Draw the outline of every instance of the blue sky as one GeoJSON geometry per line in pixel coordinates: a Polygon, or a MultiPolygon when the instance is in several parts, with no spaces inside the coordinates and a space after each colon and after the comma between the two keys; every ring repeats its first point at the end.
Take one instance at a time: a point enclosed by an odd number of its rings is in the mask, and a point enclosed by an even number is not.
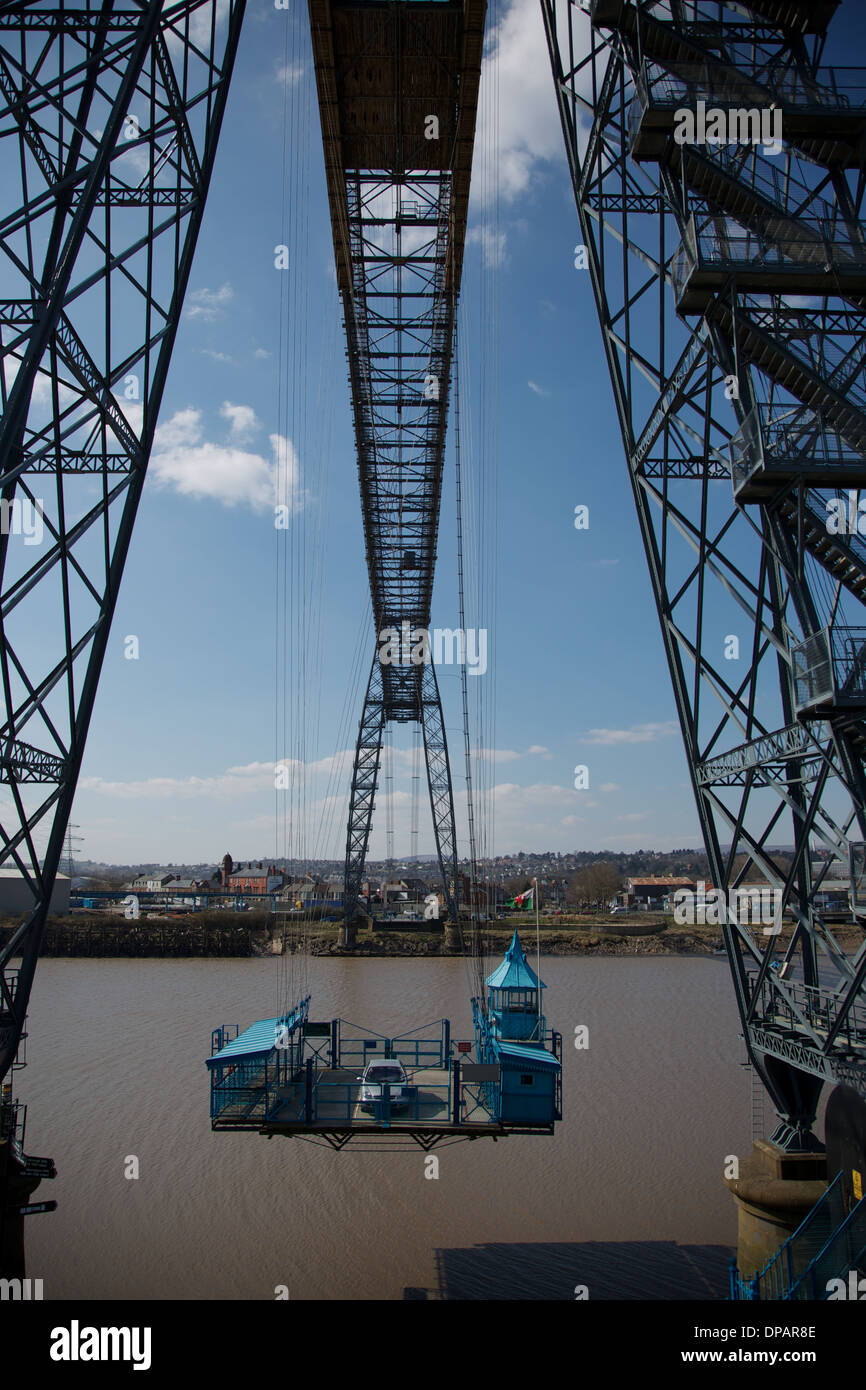
{"type": "MultiPolygon", "coordinates": [[[[184,862],[270,856],[302,843],[310,853],[343,857],[350,762],[363,691],[348,685],[349,659],[365,623],[364,678],[373,652],[355,458],[306,11],[279,11],[261,2],[248,10],[206,214],[161,415],[161,423],[122,587],[73,812],[84,856],[98,860],[184,862]],[[272,505],[275,459],[280,459],[293,491],[288,555],[307,553],[305,600],[295,586],[288,616],[310,613],[303,664],[290,629],[291,669],[305,678],[304,698],[286,713],[289,745],[276,725],[277,546],[272,505]],[[295,752],[307,766],[287,804],[273,790],[274,761],[295,752]],[[284,104],[293,211],[285,221],[282,158],[284,104]],[[274,269],[274,246],[289,243],[292,273],[274,269]],[[139,659],[124,659],[124,638],[139,637],[139,659]],[[284,376],[278,388],[282,319],[284,376]]],[[[485,408],[495,436],[499,549],[495,608],[477,616],[489,630],[488,709],[496,707],[479,770],[489,850],[676,847],[698,842],[698,830],[588,276],[572,266],[578,231],[537,0],[500,1],[489,14],[498,56],[499,217],[494,230],[476,166],[464,282],[465,356],[475,431],[485,408]],[[482,336],[487,367],[498,352],[498,392],[482,400],[482,336]],[[590,506],[590,529],[577,532],[572,521],[577,504],[590,506]],[[573,789],[575,765],[589,767],[589,791],[573,789]],[[494,327],[482,310],[493,291],[499,308],[494,327]]],[[[449,453],[433,622],[456,627],[453,460],[449,453]]],[[[393,781],[394,849],[409,850],[411,733],[397,731],[393,781]]],[[[464,800],[458,680],[446,672],[442,683],[461,827],[464,800]]],[[[482,81],[482,140],[491,141],[491,64],[482,81]]],[[[385,791],[379,797],[370,855],[384,854],[385,791]]],[[[422,805],[419,851],[433,849],[428,815],[422,805]]]]}

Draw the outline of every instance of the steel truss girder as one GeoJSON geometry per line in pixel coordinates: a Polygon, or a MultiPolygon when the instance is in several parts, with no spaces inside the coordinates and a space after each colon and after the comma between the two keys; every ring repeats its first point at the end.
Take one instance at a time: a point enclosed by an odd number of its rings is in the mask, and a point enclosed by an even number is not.
{"type": "Polygon", "coordinates": [[[13,954],[22,958],[15,989],[0,990],[0,1078],[10,1069],[18,1045],[105,652],[205,203],[244,11],[244,0],[142,4],[134,9],[109,2],[98,7],[27,4],[0,5],[0,175],[13,209],[0,217],[0,254],[6,298],[0,302],[0,500],[12,517],[39,514],[40,540],[11,525],[0,538],[0,680],[3,694],[0,775],[11,799],[0,826],[0,862],[17,869],[33,892],[33,906],[0,956],[0,981],[13,954]],[[43,613],[59,614],[54,636],[34,640],[43,613]],[[37,831],[48,843],[37,849],[37,831]]]}
{"type": "Polygon", "coordinates": [[[402,253],[403,221],[399,215],[404,198],[414,192],[411,177],[383,182],[381,176],[357,172],[345,183],[353,286],[344,303],[366,551],[374,616],[379,628],[395,626],[405,619],[418,626],[429,627],[449,392],[454,315],[454,294],[446,289],[450,239],[450,173],[444,170],[435,198],[436,224],[429,237],[430,255],[402,253]],[[393,253],[386,254],[363,234],[363,207],[370,202],[383,199],[392,203],[392,215],[379,217],[380,228],[392,234],[393,253]],[[374,286],[380,295],[399,294],[390,306],[370,310],[366,295],[374,286]],[[408,282],[410,294],[428,305],[422,313],[406,316],[403,305],[408,282]],[[396,386],[400,405],[390,404],[396,386]]]}
{"type": "Polygon", "coordinates": [[[433,663],[393,667],[381,664],[378,647],[372,663],[360,723],[352,775],[344,880],[344,918],[349,924],[355,920],[369,841],[385,730],[388,722],[417,722],[422,728],[429,793],[437,855],[446,908],[452,921],[457,921],[459,892],[454,804],[444,719],[433,663]]]}
{"type": "Polygon", "coordinates": [[[696,766],[696,771],[699,783],[704,786],[743,785],[746,777],[753,775],[769,778],[782,775],[789,761],[794,758],[803,762],[811,756],[820,769],[824,757],[820,748],[821,726],[811,731],[803,724],[796,724],[741,745],[718,757],[706,760],[696,766]]]}
{"type": "Polygon", "coordinates": [[[770,1057],[794,1066],[797,1070],[818,1078],[823,1082],[848,1085],[866,1096],[866,1075],[862,1066],[853,1065],[835,1057],[826,1055],[815,1048],[798,1042],[794,1039],[777,1036],[758,1026],[750,1028],[750,1041],[752,1048],[763,1056],[770,1057]]]}
{"type": "MultiPolygon", "coordinates": [[[[751,864],[779,891],[796,926],[784,957],[811,988],[830,982],[847,1014],[863,1000],[862,948],[853,969],[826,929],[817,900],[825,870],[812,863],[812,838],[841,853],[866,832],[863,711],[828,709],[825,727],[797,723],[790,649],[793,641],[818,629],[826,612],[826,577],[835,585],[831,619],[862,624],[861,548],[856,536],[826,545],[809,526],[824,499],[816,453],[806,504],[790,484],[744,508],[732,496],[728,444],[751,410],[820,412],[819,438],[834,429],[851,457],[866,455],[866,335],[861,304],[846,303],[828,276],[817,306],[792,304],[777,293],[745,292],[732,272],[708,296],[691,330],[674,308],[683,270],[674,261],[693,224],[720,238],[740,215],[748,232],[760,213],[770,243],[769,212],[806,229],[810,209],[827,206],[833,223],[862,243],[863,178],[821,169],[786,147],[783,173],[773,182],[756,148],[729,158],[723,147],[702,147],[693,158],[671,150],[637,164],[630,156],[629,113],[648,54],[663,68],[672,53],[711,74],[723,67],[726,82],[756,83],[773,56],[778,71],[808,78],[818,54],[769,24],[719,23],[719,7],[703,2],[660,18],[646,0],[624,0],[602,32],[569,0],[541,0],[566,151],[636,507],[712,882],[725,893],[741,884],[751,864]],[[735,677],[723,670],[709,613],[731,607],[743,639],[735,677]],[[793,201],[775,209],[746,188],[746,181],[793,201]],[[847,794],[852,812],[841,827],[832,814],[838,794],[847,794]],[[770,847],[793,836],[793,853],[786,859],[770,847]],[[733,378],[739,394],[722,400],[723,387],[733,378]]],[[[790,1147],[812,1147],[811,1126],[828,1061],[804,1014],[794,1011],[794,1043],[766,1045],[767,999],[789,1006],[789,992],[770,962],[780,959],[778,940],[735,921],[725,909],[722,926],[747,1048],[780,1114],[779,1141],[790,1147]]],[[[853,1058],[847,1065],[863,1090],[866,1063],[853,1058]]],[[[865,465],[851,483],[866,486],[865,465]]]]}
{"type": "MultiPolygon", "coordinates": [[[[352,0],[338,6],[329,0],[308,0],[338,284],[343,309],[367,566],[377,643],[387,641],[386,630],[429,630],[436,556],[456,314],[461,277],[486,8],[485,0],[445,0],[435,7],[401,3],[377,8],[352,0]],[[381,120],[383,79],[388,85],[388,119],[381,120]]],[[[344,906],[347,921],[354,920],[368,843],[385,726],[390,722],[418,722],[422,726],[437,852],[448,913],[457,917],[457,883],[453,796],[440,698],[434,670],[380,665],[376,655],[368,682],[354,762],[346,848],[344,906]]]]}

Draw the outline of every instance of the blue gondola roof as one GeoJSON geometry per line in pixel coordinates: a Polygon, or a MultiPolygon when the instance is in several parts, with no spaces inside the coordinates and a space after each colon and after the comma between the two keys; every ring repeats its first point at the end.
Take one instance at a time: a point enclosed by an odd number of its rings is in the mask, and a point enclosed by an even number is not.
{"type": "Polygon", "coordinates": [[[278,1025],[285,1024],[291,1029],[295,1013],[257,1021],[251,1025],[211,1057],[206,1059],[207,1065],[211,1067],[226,1062],[238,1063],[242,1061],[265,1056],[275,1049],[278,1025]]]}
{"type": "MultiPolygon", "coordinates": [[[[504,959],[494,972],[487,978],[486,983],[489,988],[502,989],[536,989],[539,985],[538,977],[528,964],[520,942],[517,929],[515,929],[512,940],[504,959]]],[[[546,988],[542,981],[539,987],[546,988]]]]}
{"type": "Polygon", "coordinates": [[[503,1062],[514,1062],[530,1070],[559,1071],[561,1065],[558,1058],[546,1048],[497,1039],[494,1043],[495,1055],[503,1062]]]}

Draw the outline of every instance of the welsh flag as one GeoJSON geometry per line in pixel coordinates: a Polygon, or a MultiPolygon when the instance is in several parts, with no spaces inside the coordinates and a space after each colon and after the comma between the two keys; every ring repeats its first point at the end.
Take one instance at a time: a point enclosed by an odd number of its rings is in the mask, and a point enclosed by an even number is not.
{"type": "Polygon", "coordinates": [[[505,905],[509,907],[515,907],[524,910],[531,910],[533,907],[533,901],[534,887],[525,892],[507,900],[505,905]]]}

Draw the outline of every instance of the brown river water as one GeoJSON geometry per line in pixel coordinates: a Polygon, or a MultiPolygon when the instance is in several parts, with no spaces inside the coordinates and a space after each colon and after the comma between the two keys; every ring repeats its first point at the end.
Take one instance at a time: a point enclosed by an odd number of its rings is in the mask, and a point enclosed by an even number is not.
{"type": "MultiPolygon", "coordinates": [[[[336,1152],[300,1140],[210,1132],[206,1066],[212,1027],[224,1022],[248,1023],[279,1012],[286,960],[44,960],[37,971],[29,1015],[28,1066],[18,1077],[17,1093],[29,1104],[26,1151],[54,1157],[59,1177],[38,1190],[38,1198],[57,1198],[58,1211],[27,1220],[27,1274],[43,1279],[45,1299],[273,1299],[280,1284],[292,1299],[573,1299],[579,1284],[594,1298],[724,1298],[727,1261],[736,1240],[736,1211],[721,1179],[726,1155],[750,1151],[749,1082],[727,964],[723,958],[542,958],[548,1021],[563,1034],[563,1120],[554,1136],[483,1139],[438,1149],[439,1177],[426,1179],[423,1152],[336,1152]],[[573,1048],[575,1026],[589,1026],[589,1050],[573,1048]],[[123,1176],[129,1155],[139,1159],[139,1179],[123,1176]]],[[[451,1017],[455,1036],[471,1036],[470,988],[462,960],[318,959],[308,961],[311,1018],[341,1016],[388,1035],[442,1016],[451,1017]]]]}

